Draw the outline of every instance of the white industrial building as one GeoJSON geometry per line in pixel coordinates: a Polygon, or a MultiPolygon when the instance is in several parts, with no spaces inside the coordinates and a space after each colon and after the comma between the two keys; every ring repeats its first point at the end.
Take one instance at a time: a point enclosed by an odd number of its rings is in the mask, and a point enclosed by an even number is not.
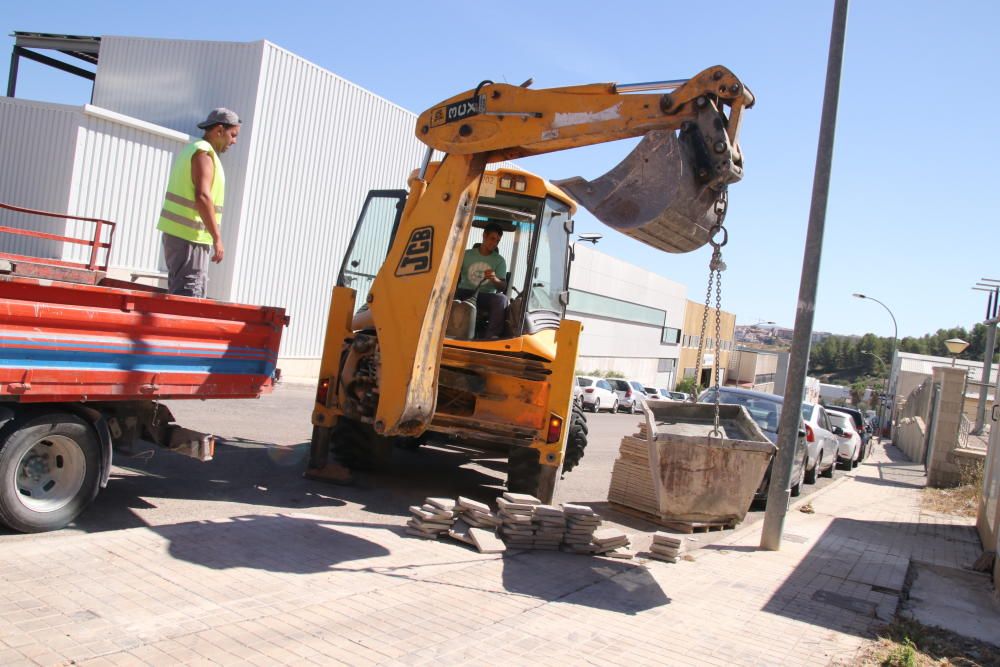
{"type": "MultiPolygon", "coordinates": [[[[99,38],[24,37],[17,32],[19,44],[59,50],[88,48],[97,65],[91,105],[71,106],[7,97],[0,98],[0,152],[8,166],[0,175],[0,203],[117,222],[109,273],[113,278],[151,280],[165,274],[159,234],[155,229],[173,156],[200,131],[195,127],[211,108],[224,106],[239,112],[243,122],[238,142],[222,157],[227,183],[223,236],[225,261],[210,268],[209,296],[220,300],[285,307],[292,320],[283,340],[279,364],[286,377],[316,377],[331,290],[367,190],[405,188],[407,175],[419,164],[426,150],[413,134],[417,115],[267,41],[244,43],[172,40],[108,36],[99,38]]],[[[656,386],[674,386],[686,297],[686,287],[578,243],[572,275],[568,317],[584,321],[578,370],[614,371],[656,386]]],[[[77,261],[84,260],[82,248],[49,240],[1,236],[0,250],[77,261]]],[[[86,238],[92,235],[92,223],[42,220],[0,210],[0,224],[86,238]]]]}
{"type": "Polygon", "coordinates": [[[677,379],[677,363],[680,353],[680,334],[684,321],[687,287],[652,272],[578,243],[575,248],[576,257],[570,275],[570,297],[566,317],[582,321],[584,327],[579,348],[577,370],[583,373],[594,371],[617,371],[629,378],[657,387],[673,387],[677,379]]]}

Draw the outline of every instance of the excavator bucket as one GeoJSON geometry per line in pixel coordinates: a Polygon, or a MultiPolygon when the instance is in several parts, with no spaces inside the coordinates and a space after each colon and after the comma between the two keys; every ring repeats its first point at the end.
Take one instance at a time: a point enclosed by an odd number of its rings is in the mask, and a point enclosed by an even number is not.
{"type": "Polygon", "coordinates": [[[716,203],[725,188],[742,177],[742,160],[738,147],[731,144],[719,114],[709,102],[704,113],[677,134],[672,131],[655,131],[647,133],[635,149],[618,165],[604,175],[592,181],[577,177],[554,182],[605,224],[659,250],[674,253],[691,252],[709,242],[712,228],[717,222],[716,203]]]}

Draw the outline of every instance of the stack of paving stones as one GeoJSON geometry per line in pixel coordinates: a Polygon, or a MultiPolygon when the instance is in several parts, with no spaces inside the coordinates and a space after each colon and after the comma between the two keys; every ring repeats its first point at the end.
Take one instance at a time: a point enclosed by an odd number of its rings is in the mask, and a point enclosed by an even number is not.
{"type": "Polygon", "coordinates": [[[481,528],[495,532],[500,525],[500,519],[493,513],[488,505],[465,497],[460,496],[457,501],[457,506],[459,513],[459,519],[463,521],[471,527],[481,528]]]}
{"type": "Polygon", "coordinates": [[[677,563],[682,543],[680,539],[665,532],[658,531],[654,534],[653,539],[648,556],[655,559],[672,563],[677,563]]]}
{"type": "Polygon", "coordinates": [[[506,546],[496,535],[496,530],[501,521],[490,510],[489,506],[464,497],[458,497],[457,508],[458,515],[453,525],[448,531],[448,536],[459,541],[472,545],[481,553],[502,553],[506,550],[506,546]]]}
{"type": "Polygon", "coordinates": [[[601,525],[601,517],[588,506],[573,504],[563,504],[562,508],[566,519],[566,529],[564,535],[562,550],[573,553],[586,554],[596,553],[598,547],[592,543],[593,532],[601,525]]]}
{"type": "Polygon", "coordinates": [[[623,532],[617,529],[611,528],[604,528],[594,531],[592,538],[592,544],[596,547],[594,553],[598,555],[604,555],[619,558],[632,558],[634,554],[626,548],[630,546],[630,541],[627,535],[623,532]]]}
{"type": "Polygon", "coordinates": [[[535,528],[533,522],[534,508],[542,503],[538,498],[525,494],[505,492],[502,497],[497,498],[501,522],[500,533],[509,548],[533,548],[535,540],[535,528]]]}
{"type": "Polygon", "coordinates": [[[406,533],[413,536],[428,539],[437,539],[440,535],[445,534],[453,527],[457,513],[455,500],[447,498],[428,497],[422,506],[413,505],[408,508],[413,515],[406,525],[406,533]]]}
{"type": "Polygon", "coordinates": [[[618,457],[614,463],[608,497],[610,503],[630,508],[655,517],[659,517],[659,508],[654,487],[654,481],[650,466],[647,440],[636,436],[625,436],[621,441],[618,457]]]}
{"type": "Polygon", "coordinates": [[[564,539],[567,523],[563,508],[542,504],[534,506],[532,518],[532,524],[534,531],[534,538],[532,548],[544,550],[557,550],[564,539]]]}

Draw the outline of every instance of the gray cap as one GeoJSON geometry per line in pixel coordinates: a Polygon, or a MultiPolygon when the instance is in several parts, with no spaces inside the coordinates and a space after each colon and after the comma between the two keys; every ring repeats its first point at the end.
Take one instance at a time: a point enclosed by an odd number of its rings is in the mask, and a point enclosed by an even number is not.
{"type": "Polygon", "coordinates": [[[241,121],[237,114],[231,110],[226,108],[216,108],[211,111],[205,121],[197,125],[198,128],[205,129],[218,124],[231,125],[240,125],[241,121]]]}

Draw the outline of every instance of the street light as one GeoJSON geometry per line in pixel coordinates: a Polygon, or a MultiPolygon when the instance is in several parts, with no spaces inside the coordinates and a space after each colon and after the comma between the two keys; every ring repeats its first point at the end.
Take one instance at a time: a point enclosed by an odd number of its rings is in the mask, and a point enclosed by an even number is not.
{"type": "MultiPolygon", "coordinates": [[[[886,373],[886,377],[883,379],[881,395],[879,398],[879,413],[878,417],[879,421],[879,429],[881,429],[884,416],[885,398],[888,380],[888,373],[886,373]]],[[[863,349],[862,354],[870,356],[880,363],[883,370],[883,372],[886,368],[885,362],[877,355],[869,351],[864,351],[863,349]]]]}
{"type": "Polygon", "coordinates": [[[953,338],[945,341],[944,343],[949,352],[952,356],[952,367],[955,367],[957,356],[969,347],[969,343],[966,341],[959,338],[953,338]]]}
{"type": "MultiPolygon", "coordinates": [[[[894,365],[895,352],[898,335],[898,329],[896,320],[891,310],[882,302],[872,297],[859,293],[853,293],[853,297],[865,300],[870,300],[875,302],[882,306],[889,314],[892,320],[894,328],[894,332],[890,356],[890,361],[893,365],[890,369],[889,373],[890,379],[894,365]]],[[[890,423],[892,419],[892,410],[890,413],[890,423]]],[[[895,401],[893,396],[893,410],[895,401]]],[[[882,428],[881,423],[879,428],[882,428]]]]}

